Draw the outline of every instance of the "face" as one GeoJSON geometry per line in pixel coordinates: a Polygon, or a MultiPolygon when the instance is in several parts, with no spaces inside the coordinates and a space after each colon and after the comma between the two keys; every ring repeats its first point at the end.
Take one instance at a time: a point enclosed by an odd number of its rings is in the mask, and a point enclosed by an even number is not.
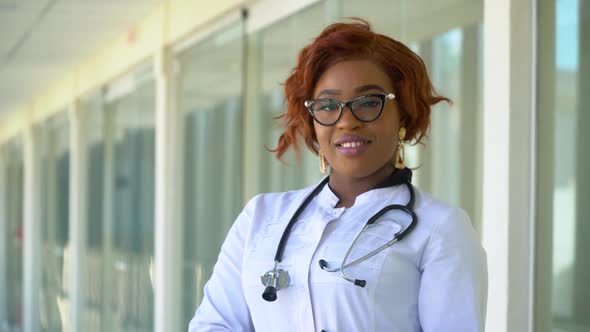
{"type": "MultiPolygon", "coordinates": [[[[398,140],[399,122],[399,113],[395,99],[391,100],[386,99],[383,111],[378,119],[372,122],[362,122],[355,117],[348,107],[344,107],[342,115],[336,124],[329,126],[325,126],[314,121],[314,126],[320,149],[331,168],[331,175],[355,178],[362,178],[370,176],[386,168],[391,167],[398,140]]],[[[313,98],[328,98],[346,102],[360,96],[368,94],[385,94],[394,93],[391,80],[381,69],[370,61],[362,60],[352,60],[338,63],[330,67],[323,73],[315,87],[313,98]]]]}

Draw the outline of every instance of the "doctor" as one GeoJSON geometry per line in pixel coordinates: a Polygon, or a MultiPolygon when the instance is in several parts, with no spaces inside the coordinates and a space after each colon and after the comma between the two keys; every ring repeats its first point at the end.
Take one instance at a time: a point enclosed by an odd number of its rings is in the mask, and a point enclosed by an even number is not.
{"type": "Polygon", "coordinates": [[[464,211],[441,202],[411,185],[411,171],[403,165],[403,147],[405,142],[420,142],[429,129],[431,105],[449,99],[435,94],[422,60],[406,46],[386,36],[374,33],[366,21],[356,20],[351,23],[337,23],[328,27],[309,45],[300,52],[296,66],[285,84],[287,108],[284,118],[284,129],[275,151],[279,159],[290,146],[298,151],[298,139],[302,138],[308,148],[319,156],[320,170],[329,174],[323,181],[309,188],[296,191],[258,195],[249,202],[236,220],[223,245],[211,278],[205,286],[204,298],[189,326],[189,331],[400,331],[484,331],[487,291],[486,256],[464,211]]]}

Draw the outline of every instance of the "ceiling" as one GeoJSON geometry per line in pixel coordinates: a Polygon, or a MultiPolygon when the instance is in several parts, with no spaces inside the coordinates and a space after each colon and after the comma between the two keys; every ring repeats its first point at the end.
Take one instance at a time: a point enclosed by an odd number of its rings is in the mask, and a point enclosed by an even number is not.
{"type": "Polygon", "coordinates": [[[101,49],[113,43],[115,39],[122,35],[126,35],[130,29],[151,13],[162,0],[0,0],[0,122],[9,114],[17,110],[57,81],[64,77],[66,73],[101,49]]]}

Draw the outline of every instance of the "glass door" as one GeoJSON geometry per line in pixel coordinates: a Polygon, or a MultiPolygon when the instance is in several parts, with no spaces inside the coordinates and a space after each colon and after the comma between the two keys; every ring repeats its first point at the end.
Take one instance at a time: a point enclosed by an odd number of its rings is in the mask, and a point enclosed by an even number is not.
{"type": "Polygon", "coordinates": [[[590,250],[590,207],[587,200],[590,195],[590,153],[586,144],[590,139],[588,128],[590,122],[590,2],[578,0],[540,0],[539,5],[539,15],[538,90],[537,199],[535,318],[535,331],[570,332],[590,331],[590,260],[587,255],[590,250]]]}
{"type": "Polygon", "coordinates": [[[70,312],[69,308],[68,259],[70,253],[69,232],[69,184],[70,176],[69,172],[70,156],[69,127],[67,112],[62,111],[39,126],[41,163],[41,219],[41,272],[40,315],[41,327],[43,331],[61,331],[68,324],[70,312]]]}
{"type": "Polygon", "coordinates": [[[18,331],[22,329],[23,301],[23,187],[23,174],[24,170],[22,142],[18,139],[14,139],[0,146],[0,174],[2,186],[0,189],[3,202],[0,202],[0,220],[2,220],[3,238],[0,240],[0,244],[4,246],[0,251],[0,263],[4,263],[0,268],[0,272],[4,275],[0,279],[3,283],[0,286],[1,301],[0,310],[0,329],[6,329],[10,331],[18,331]]]}
{"type": "Polygon", "coordinates": [[[242,195],[243,169],[242,165],[243,71],[243,42],[244,26],[243,21],[239,20],[212,33],[192,46],[179,52],[176,59],[179,70],[176,79],[178,90],[177,98],[184,125],[184,174],[183,178],[184,206],[184,226],[183,303],[183,322],[188,322],[192,317],[203,296],[203,286],[210,277],[222,243],[229,229],[242,207],[242,195]]]}

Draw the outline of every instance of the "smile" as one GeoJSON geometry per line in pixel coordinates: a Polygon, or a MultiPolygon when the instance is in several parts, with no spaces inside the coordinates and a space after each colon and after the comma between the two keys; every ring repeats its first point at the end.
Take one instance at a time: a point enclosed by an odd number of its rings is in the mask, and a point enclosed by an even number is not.
{"type": "Polygon", "coordinates": [[[347,148],[352,148],[357,147],[368,143],[364,142],[346,142],[339,145],[342,147],[347,148]]]}
{"type": "Polygon", "coordinates": [[[357,136],[351,136],[347,135],[340,138],[335,144],[337,151],[347,156],[356,156],[362,154],[368,147],[371,141],[357,136]]]}

